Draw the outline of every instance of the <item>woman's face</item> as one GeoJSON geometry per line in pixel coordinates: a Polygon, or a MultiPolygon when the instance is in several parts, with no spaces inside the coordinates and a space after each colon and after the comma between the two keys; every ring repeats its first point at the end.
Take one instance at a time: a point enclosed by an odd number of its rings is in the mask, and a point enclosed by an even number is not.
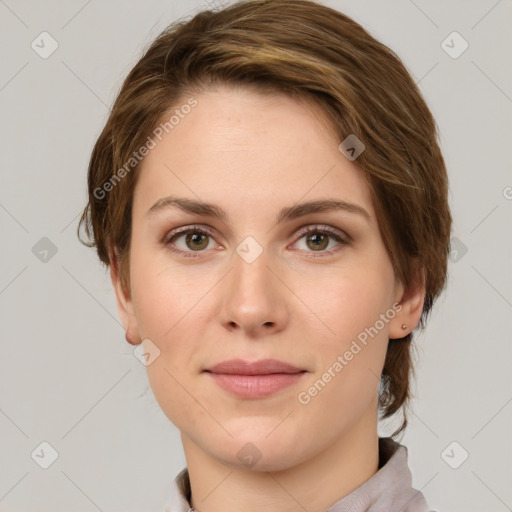
{"type": "MultiPolygon", "coordinates": [[[[322,121],[321,112],[285,96],[260,95],[247,89],[222,88],[196,96],[197,104],[146,156],[133,200],[130,266],[131,298],[122,297],[117,276],[113,275],[122,319],[133,339],[144,340],[143,348],[157,358],[146,367],[152,389],[165,414],[181,431],[185,443],[225,464],[240,467],[247,463],[243,456],[248,454],[260,459],[255,469],[281,469],[304,461],[360,428],[375,431],[379,377],[384,363],[388,339],[402,337],[405,310],[399,312],[404,287],[395,283],[394,272],[380,235],[368,187],[359,169],[340,152],[337,140],[322,121]],[[294,377],[280,377],[288,385],[270,392],[243,396],[221,386],[208,368],[233,358],[251,362],[275,358],[304,371],[294,377]],[[339,202],[340,208],[313,207],[323,201],[339,202]],[[182,208],[164,199],[171,197],[185,201],[182,208]],[[189,234],[175,231],[190,228],[189,234]]],[[[264,377],[238,378],[242,386],[264,381],[264,377]]]]}

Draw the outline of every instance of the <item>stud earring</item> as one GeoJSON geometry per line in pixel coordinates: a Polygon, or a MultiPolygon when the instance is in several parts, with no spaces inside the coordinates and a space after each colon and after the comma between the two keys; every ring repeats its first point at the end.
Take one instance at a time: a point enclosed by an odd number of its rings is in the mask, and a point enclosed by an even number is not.
{"type": "Polygon", "coordinates": [[[407,325],[406,324],[402,324],[402,327],[401,325],[402,330],[406,330],[407,329],[407,325]]]}

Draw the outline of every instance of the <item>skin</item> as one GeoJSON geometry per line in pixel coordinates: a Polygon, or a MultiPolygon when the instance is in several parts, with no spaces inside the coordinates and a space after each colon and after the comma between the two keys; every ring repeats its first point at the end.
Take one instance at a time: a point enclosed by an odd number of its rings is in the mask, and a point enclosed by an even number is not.
{"type": "Polygon", "coordinates": [[[424,299],[423,288],[406,289],[397,281],[379,231],[369,189],[359,168],[338,150],[339,142],[319,107],[281,95],[263,95],[248,88],[223,87],[197,94],[198,105],[146,156],[133,198],[129,294],[123,293],[116,265],[110,269],[119,311],[130,344],[149,339],[160,349],[160,356],[147,368],[150,385],[164,413],[180,430],[192,487],[192,505],[200,512],[255,511],[323,511],[369,479],[378,469],[377,405],[378,386],[389,338],[401,338],[418,324],[424,299]],[[300,382],[263,399],[236,398],[219,387],[203,369],[236,356],[251,361],[267,358],[281,359],[307,371],[300,382]],[[299,402],[296,395],[312,386],[364,330],[398,302],[402,310],[306,405],[299,402]],[[327,198],[347,201],[366,209],[369,218],[342,210],[324,211],[276,224],[279,209],[301,202],[327,198]],[[227,212],[227,220],[187,213],[173,206],[148,214],[155,201],[170,195],[215,203],[227,212]],[[169,251],[169,234],[176,228],[192,225],[210,227],[215,234],[189,243],[183,233],[173,240],[174,247],[197,256],[189,258],[169,251]],[[252,236],[264,251],[249,264],[235,250],[247,236],[252,236]],[[345,244],[319,234],[297,235],[300,227],[328,226],[349,241],[345,244]],[[244,465],[236,454],[250,441],[262,456],[254,466],[244,465]]]}

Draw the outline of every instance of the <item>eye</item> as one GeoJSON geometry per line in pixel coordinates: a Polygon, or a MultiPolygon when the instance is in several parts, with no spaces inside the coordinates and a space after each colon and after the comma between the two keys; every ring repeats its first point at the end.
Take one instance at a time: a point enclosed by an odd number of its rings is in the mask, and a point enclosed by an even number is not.
{"type": "Polygon", "coordinates": [[[173,231],[164,239],[163,243],[169,251],[188,257],[198,257],[193,253],[202,252],[207,249],[211,249],[218,246],[218,244],[213,243],[213,235],[212,231],[206,228],[198,226],[190,226],[188,227],[179,228],[173,231]],[[182,239],[181,244],[176,242],[182,239]]]}
{"type": "MultiPolygon", "coordinates": [[[[331,248],[329,250],[325,250],[329,247],[331,239],[337,242],[339,247],[340,246],[348,245],[349,241],[348,236],[344,235],[340,232],[326,226],[308,226],[300,231],[297,236],[300,237],[296,244],[304,240],[303,248],[299,248],[307,252],[320,253],[318,256],[330,255],[338,250],[331,248]]],[[[318,257],[314,254],[307,257],[318,257]]]]}

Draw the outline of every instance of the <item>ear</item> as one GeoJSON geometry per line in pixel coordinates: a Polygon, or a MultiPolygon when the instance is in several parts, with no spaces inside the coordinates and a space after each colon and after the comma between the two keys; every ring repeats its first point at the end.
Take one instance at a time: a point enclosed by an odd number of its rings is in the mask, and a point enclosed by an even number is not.
{"type": "Polygon", "coordinates": [[[414,281],[406,288],[402,283],[398,283],[395,289],[395,303],[399,304],[401,308],[397,306],[395,309],[397,312],[395,316],[389,323],[388,335],[389,339],[399,339],[405,337],[413,331],[419,323],[423,309],[426,294],[424,274],[423,270],[417,270],[414,281]]]}
{"type": "Polygon", "coordinates": [[[133,345],[137,345],[142,342],[138,329],[136,317],[134,312],[133,301],[127,292],[123,288],[122,281],[120,276],[118,259],[116,253],[111,253],[112,255],[110,259],[111,263],[110,270],[110,274],[115,293],[118,312],[125,331],[125,337],[127,342],[133,345]]]}

